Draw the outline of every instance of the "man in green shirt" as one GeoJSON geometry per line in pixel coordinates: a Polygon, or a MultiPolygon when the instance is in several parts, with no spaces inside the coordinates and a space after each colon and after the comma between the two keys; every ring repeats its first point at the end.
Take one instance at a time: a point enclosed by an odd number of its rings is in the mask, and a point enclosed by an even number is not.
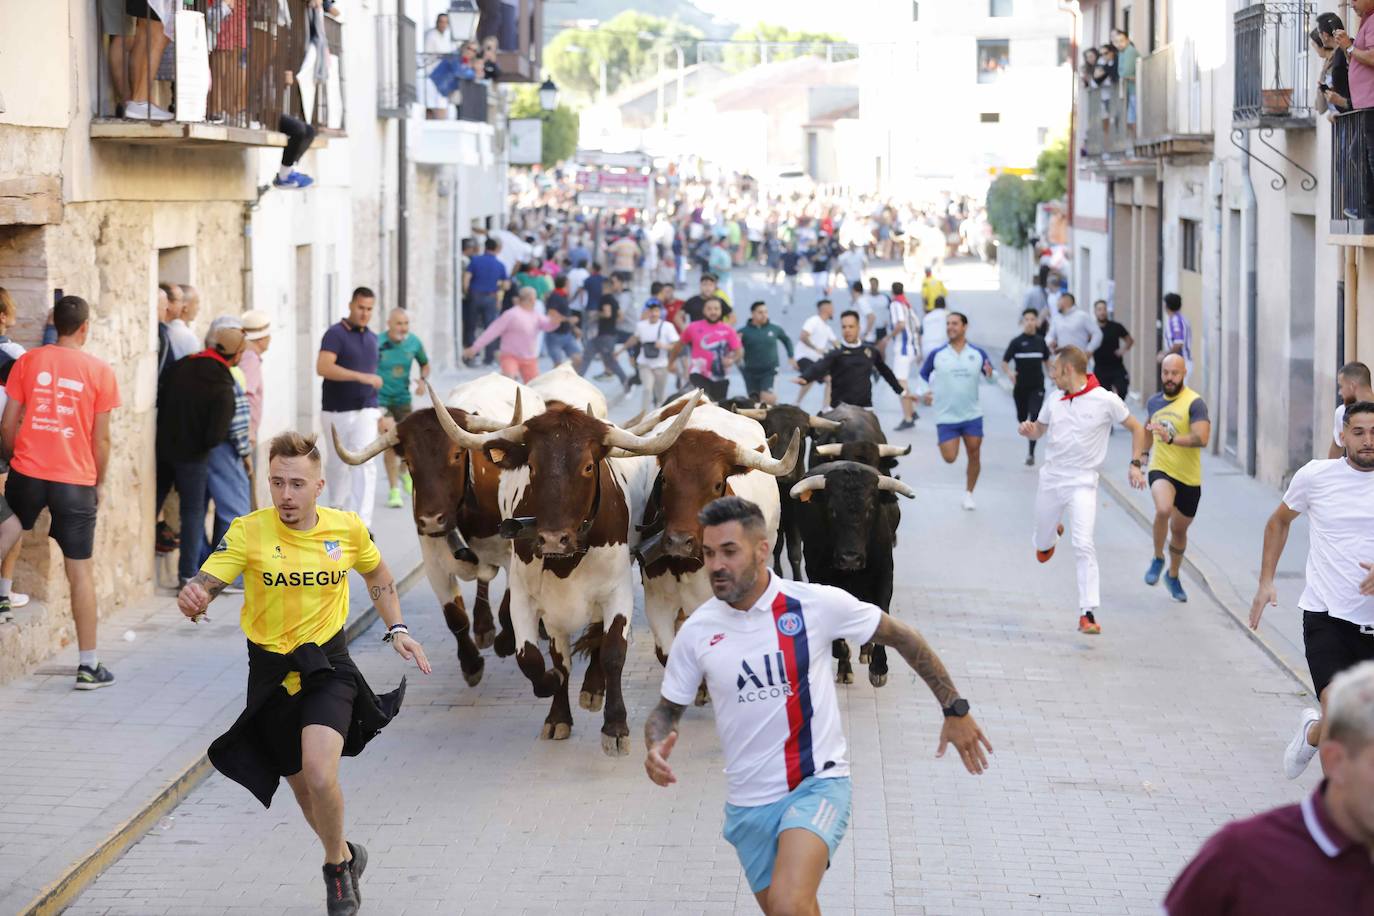
{"type": "MultiPolygon", "coordinates": [[[[378,374],[382,379],[382,386],[378,393],[378,403],[384,414],[379,421],[379,432],[384,433],[406,418],[412,411],[410,380],[411,364],[416,363],[419,367],[419,377],[414,388],[415,394],[423,394],[430,369],[428,359],[420,339],[409,332],[409,317],[404,308],[394,308],[388,316],[387,329],[378,346],[378,374]]],[[[384,462],[389,484],[388,507],[399,508],[403,506],[401,485],[410,493],[412,483],[409,473],[401,471],[399,458],[391,448],[384,452],[384,462]]]]}
{"type": "Polygon", "coordinates": [[[1112,42],[1117,51],[1117,68],[1122,94],[1126,100],[1126,123],[1132,126],[1136,124],[1137,117],[1136,104],[1136,88],[1139,53],[1126,32],[1120,29],[1114,29],[1112,33],[1112,42]]]}
{"type": "Polygon", "coordinates": [[[743,347],[743,361],[741,369],[748,395],[769,404],[776,403],[776,397],[773,393],[773,384],[779,365],[777,344],[781,343],[787,353],[789,365],[796,371],[797,367],[790,338],[780,327],[770,322],[767,305],[762,300],[752,304],[749,321],[738,331],[743,347]]]}

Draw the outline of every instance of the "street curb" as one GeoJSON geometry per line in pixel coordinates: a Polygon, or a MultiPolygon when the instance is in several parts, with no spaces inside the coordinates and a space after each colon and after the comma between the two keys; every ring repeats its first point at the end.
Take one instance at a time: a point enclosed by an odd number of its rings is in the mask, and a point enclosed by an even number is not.
{"type": "MultiPolygon", "coordinates": [[[[109,833],[100,844],[66,869],[61,876],[42,890],[35,899],[18,912],[23,916],[56,916],[72,903],[102,872],[148,832],[166,813],[177,805],[211,773],[213,768],[206,755],[202,754],[195,762],[173,777],[163,790],[138,811],[109,833]]],[[[375,605],[370,605],[350,622],[344,631],[346,639],[350,644],[377,619],[378,613],[375,605]]],[[[399,598],[423,578],[423,562],[417,564],[401,578],[397,590],[399,598]]]]}
{"type": "MultiPolygon", "coordinates": [[[[1183,567],[1202,583],[1204,590],[1246,636],[1256,643],[1269,658],[1300,685],[1309,695],[1316,696],[1308,672],[1288,662],[1263,634],[1250,628],[1248,623],[1249,609],[1230,587],[1218,584],[1225,581],[1225,577],[1217,566],[1199,548],[1191,547],[1183,560],[1183,567]]],[[[1140,525],[1146,532],[1153,532],[1153,518],[1132,499],[1130,490],[1106,475],[1099,475],[1102,482],[1115,499],[1140,525]]]]}

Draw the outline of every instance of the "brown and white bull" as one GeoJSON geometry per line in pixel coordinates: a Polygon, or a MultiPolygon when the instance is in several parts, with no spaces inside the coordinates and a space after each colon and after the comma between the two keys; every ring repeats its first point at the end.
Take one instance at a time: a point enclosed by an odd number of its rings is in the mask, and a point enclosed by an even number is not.
{"type": "MultiPolygon", "coordinates": [[[[501,518],[498,502],[500,471],[480,450],[461,449],[447,436],[433,408],[418,409],[360,451],[348,451],[334,434],[334,447],[345,463],[362,465],[390,447],[403,459],[413,481],[412,508],[425,572],[437,600],[442,606],[446,624],[457,640],[457,653],[466,683],[475,687],[482,678],[484,663],[480,650],[494,644],[500,657],[514,653],[514,641],[509,622],[508,590],[500,611],[502,630],[497,636],[489,599],[490,582],[509,564],[510,544],[497,533],[501,518]],[[477,585],[470,624],[459,582],[476,580],[477,585]],[[454,544],[464,548],[455,557],[454,544]]],[[[545,404],[537,394],[501,375],[489,374],[454,388],[447,399],[447,414],[471,428],[490,431],[510,426],[518,402],[521,413],[542,412],[545,404]]],[[[431,401],[440,402],[431,388],[431,401]]]]}
{"type": "Polygon", "coordinates": [[[696,404],[695,398],[665,429],[645,437],[622,430],[564,403],[550,404],[544,413],[498,432],[471,434],[447,415],[439,418],[451,438],[464,449],[483,449],[487,457],[502,469],[498,503],[514,541],[510,572],[510,606],[519,666],[531,682],[536,696],[553,698],[540,738],[562,740],[570,735],[569,671],[573,635],[587,632],[579,646],[589,648],[591,657],[581,699],[584,708],[594,709],[604,695],[603,752],[615,757],[629,753],[630,739],[621,681],[634,602],[630,555],[639,538],[632,521],[641,517],[658,469],[655,457],[670,448],[684,429],[696,404]],[[548,670],[537,643],[540,620],[548,633],[552,670],[548,670]]]}

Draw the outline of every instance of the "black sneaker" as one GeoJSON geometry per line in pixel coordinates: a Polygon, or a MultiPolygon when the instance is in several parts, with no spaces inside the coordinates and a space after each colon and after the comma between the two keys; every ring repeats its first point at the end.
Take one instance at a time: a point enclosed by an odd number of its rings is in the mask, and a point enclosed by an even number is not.
{"type": "Polygon", "coordinates": [[[169,553],[179,548],[179,537],[166,522],[159,522],[156,527],[155,542],[155,549],[157,553],[169,553]]]}
{"type": "Polygon", "coordinates": [[[348,842],[348,846],[352,856],[349,867],[353,880],[356,898],[360,906],[362,900],[360,882],[368,861],[368,854],[366,848],[361,845],[348,842]]]}
{"type": "Polygon", "coordinates": [[[13,621],[13,616],[11,600],[9,596],[0,596],[0,623],[7,623],[13,621]]]}
{"type": "Polygon", "coordinates": [[[898,431],[903,431],[913,429],[917,423],[912,419],[905,419],[894,428],[898,431]]]}
{"type": "Polygon", "coordinates": [[[326,904],[328,916],[355,916],[359,910],[359,902],[353,875],[347,863],[322,865],[323,876],[326,887],[326,904]]]}
{"type": "Polygon", "coordinates": [[[78,665],[75,683],[75,690],[93,690],[112,685],[115,679],[112,673],[102,663],[98,663],[94,669],[85,665],[78,665]]]}

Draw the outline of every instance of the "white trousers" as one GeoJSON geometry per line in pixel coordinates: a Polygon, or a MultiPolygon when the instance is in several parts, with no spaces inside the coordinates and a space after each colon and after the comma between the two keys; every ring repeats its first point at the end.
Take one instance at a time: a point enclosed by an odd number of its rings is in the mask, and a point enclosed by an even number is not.
{"type": "Polygon", "coordinates": [[[1094,541],[1094,532],[1097,503],[1097,473],[1092,471],[1090,480],[1084,475],[1059,479],[1042,475],[1036,494],[1033,545],[1036,550],[1047,550],[1055,544],[1057,537],[1056,528],[1062,522],[1068,520],[1076,562],[1077,582],[1080,609],[1096,609],[1100,604],[1099,568],[1094,541]]]}
{"type": "Polygon", "coordinates": [[[343,412],[321,411],[323,431],[321,447],[325,454],[326,466],[327,505],[342,510],[356,512],[367,527],[371,527],[375,498],[378,458],[357,466],[350,466],[341,459],[333,447],[330,426],[337,428],[341,442],[348,450],[361,450],[374,441],[379,434],[378,423],[381,413],[378,408],[365,408],[360,410],[343,412]]]}

